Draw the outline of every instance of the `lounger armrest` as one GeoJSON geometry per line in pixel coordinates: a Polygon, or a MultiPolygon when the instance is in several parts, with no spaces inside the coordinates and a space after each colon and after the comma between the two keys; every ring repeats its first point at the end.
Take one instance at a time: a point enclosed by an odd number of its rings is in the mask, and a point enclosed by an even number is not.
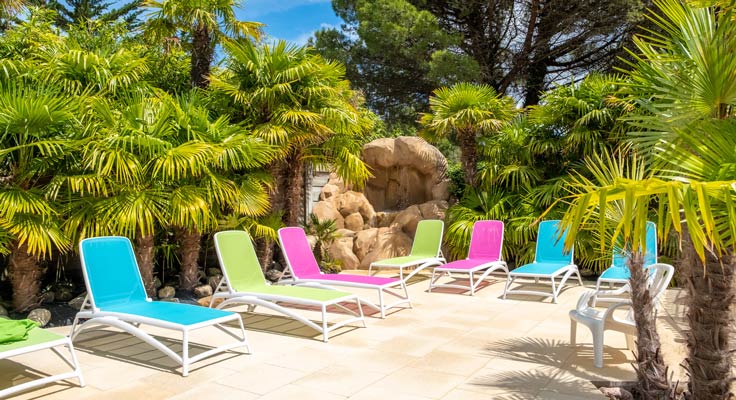
{"type": "Polygon", "coordinates": [[[615,296],[622,295],[628,293],[630,293],[631,289],[630,290],[630,286],[628,283],[623,286],[617,289],[613,290],[600,290],[597,292],[597,296],[615,296]]]}

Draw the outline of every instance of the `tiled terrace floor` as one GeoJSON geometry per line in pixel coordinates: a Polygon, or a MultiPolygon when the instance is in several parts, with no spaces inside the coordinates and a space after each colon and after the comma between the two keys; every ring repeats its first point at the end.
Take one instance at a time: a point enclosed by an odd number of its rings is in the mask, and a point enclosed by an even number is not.
{"type": "MultiPolygon", "coordinates": [[[[343,328],[335,332],[328,343],[323,343],[318,333],[286,318],[264,314],[243,314],[254,354],[238,351],[218,355],[193,365],[190,375],[184,378],[171,360],[134,337],[111,329],[92,330],[79,336],[75,343],[87,383],[85,388],[63,383],[54,384],[20,395],[20,399],[200,399],[205,398],[329,400],[346,399],[467,400],[480,399],[604,399],[591,381],[630,380],[634,378],[632,353],[626,349],[623,335],[613,331],[606,337],[605,369],[593,368],[590,332],[584,327],[578,328],[578,348],[569,346],[569,312],[585,289],[574,285],[564,291],[558,305],[529,296],[517,296],[509,300],[501,300],[504,282],[497,280],[479,291],[474,297],[445,291],[427,292],[427,280],[422,280],[409,286],[414,309],[395,309],[384,321],[375,316],[367,317],[367,328],[343,328]]],[[[38,374],[61,371],[62,364],[48,351],[0,361],[0,389],[38,374]]],[[[663,312],[660,323],[663,341],[680,348],[678,329],[663,312]]],[[[220,331],[197,331],[191,340],[196,343],[220,345],[224,337],[220,331]]],[[[681,312],[674,298],[678,292],[668,293],[667,312],[681,312]]],[[[170,333],[160,330],[151,330],[162,336],[174,338],[170,333]]],[[[671,365],[677,365],[681,359],[676,353],[671,365]]],[[[376,295],[369,291],[360,293],[369,298],[376,295]]],[[[68,333],[68,328],[54,328],[57,332],[68,333]]],[[[178,350],[178,341],[171,341],[172,347],[178,350]]]]}

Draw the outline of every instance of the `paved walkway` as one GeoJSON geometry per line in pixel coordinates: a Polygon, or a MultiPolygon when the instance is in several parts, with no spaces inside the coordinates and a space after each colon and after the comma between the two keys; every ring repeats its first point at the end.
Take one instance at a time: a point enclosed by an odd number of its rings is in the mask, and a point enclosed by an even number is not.
{"type": "MultiPolygon", "coordinates": [[[[328,343],[322,343],[320,334],[288,319],[267,314],[244,314],[253,353],[231,352],[194,364],[190,376],[183,378],[172,361],[134,337],[111,329],[92,330],[79,336],[76,343],[87,385],[83,388],[63,383],[49,385],[18,397],[22,399],[170,399],[199,399],[206,398],[330,400],[387,398],[412,400],[435,399],[514,399],[560,399],[575,400],[604,398],[591,381],[633,380],[632,353],[626,349],[624,335],[613,332],[606,336],[605,369],[594,369],[590,332],[584,326],[578,329],[578,348],[569,346],[569,312],[585,289],[574,285],[562,293],[559,305],[524,295],[502,301],[503,281],[496,280],[472,297],[446,291],[428,293],[426,279],[410,285],[414,309],[395,309],[384,321],[374,316],[367,318],[367,328],[345,327],[335,332],[328,343]]],[[[42,356],[35,354],[0,361],[0,389],[24,381],[38,373],[60,371],[61,365],[50,351],[42,356]]],[[[197,331],[192,338],[193,343],[218,344],[223,337],[219,331],[197,331]]],[[[677,329],[666,328],[665,339],[671,342],[679,340],[677,329]]],[[[151,330],[162,336],[174,338],[165,331],[151,330]]],[[[54,328],[57,332],[68,333],[68,328],[54,328]]],[[[170,341],[172,348],[179,350],[178,342],[170,341]]],[[[375,296],[373,292],[360,292],[367,297],[375,296]]]]}

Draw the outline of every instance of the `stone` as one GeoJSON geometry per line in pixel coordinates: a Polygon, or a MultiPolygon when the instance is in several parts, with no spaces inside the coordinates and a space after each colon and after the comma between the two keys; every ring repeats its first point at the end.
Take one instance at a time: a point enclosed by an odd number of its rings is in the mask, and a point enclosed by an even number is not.
{"type": "Polygon", "coordinates": [[[43,304],[53,303],[55,299],[55,293],[52,291],[48,291],[41,294],[41,299],[43,304]]]}
{"type": "Polygon", "coordinates": [[[217,276],[221,276],[222,274],[221,270],[218,268],[207,268],[206,273],[206,274],[208,277],[217,276]]]}
{"type": "Polygon", "coordinates": [[[341,214],[333,201],[318,201],[313,207],[312,212],[318,220],[323,221],[331,220],[335,221],[335,225],[336,229],[344,228],[344,223],[343,218],[341,214]]]}
{"type": "Polygon", "coordinates": [[[159,299],[164,299],[171,298],[175,296],[175,290],[173,287],[169,286],[165,286],[160,289],[159,289],[157,294],[159,299]]]}
{"type": "Polygon", "coordinates": [[[326,200],[334,197],[340,193],[340,189],[336,184],[328,183],[322,189],[320,193],[319,200],[326,200]]]}
{"type": "Polygon", "coordinates": [[[412,245],[412,239],[399,229],[393,228],[379,228],[374,244],[369,252],[360,261],[360,268],[367,269],[372,262],[382,259],[408,255],[412,245]]]}
{"type": "Polygon", "coordinates": [[[359,231],[363,229],[364,223],[362,215],[358,212],[355,212],[345,217],[344,221],[345,229],[352,231],[359,231]]]}
{"type": "Polygon", "coordinates": [[[213,292],[216,291],[222,279],[222,275],[217,275],[213,276],[210,276],[207,278],[208,280],[207,284],[212,288],[213,292]]]}
{"type": "Polygon", "coordinates": [[[328,249],[328,254],[332,259],[340,261],[343,269],[356,269],[361,263],[353,252],[353,237],[342,237],[334,240],[328,249]]]}
{"type": "MultiPolygon", "coordinates": [[[[210,303],[212,299],[212,296],[209,296],[198,299],[197,302],[198,304],[204,307],[209,307],[210,303]]],[[[222,298],[216,298],[214,302],[213,307],[215,307],[224,301],[224,299],[222,298]]]]}
{"type": "Polygon", "coordinates": [[[71,287],[66,285],[59,285],[54,291],[55,301],[66,302],[70,300],[74,297],[73,292],[71,287]]]}
{"type": "Polygon", "coordinates": [[[208,284],[204,285],[202,285],[196,286],[193,290],[194,295],[198,298],[201,298],[205,297],[210,296],[213,294],[213,290],[211,286],[208,284]]]}
{"type": "Polygon", "coordinates": [[[33,309],[28,315],[27,318],[37,323],[41,327],[46,326],[51,319],[51,313],[49,310],[42,308],[33,309]]]}
{"type": "Polygon", "coordinates": [[[408,235],[413,238],[416,232],[417,225],[423,218],[420,210],[418,206],[414,205],[397,214],[391,226],[400,228],[404,232],[408,235]]]}
{"type": "Polygon", "coordinates": [[[418,206],[423,219],[444,219],[445,213],[449,206],[447,201],[441,200],[434,200],[421,204],[418,206]]]}
{"type": "Polygon", "coordinates": [[[161,281],[158,277],[154,277],[154,282],[153,280],[154,288],[157,289],[158,289],[162,287],[163,285],[161,281]]]}
{"type": "Polygon", "coordinates": [[[307,240],[309,244],[311,249],[315,249],[314,248],[316,245],[317,241],[317,237],[314,235],[307,235],[307,240]]]}
{"type": "Polygon", "coordinates": [[[358,259],[362,260],[371,249],[372,248],[379,230],[378,228],[372,228],[357,232],[355,238],[353,248],[353,252],[357,257],[358,259]]]}
{"type": "Polygon", "coordinates": [[[376,212],[376,219],[374,225],[377,227],[389,227],[392,223],[398,213],[394,212],[376,212]]]}
{"type": "Polygon", "coordinates": [[[283,273],[283,272],[277,269],[269,269],[265,274],[266,279],[267,279],[272,282],[276,282],[282,277],[283,273]]]}
{"type": "Polygon", "coordinates": [[[87,294],[86,291],[68,302],[67,304],[76,310],[81,310],[82,307],[86,298],[87,294]]]}
{"type": "Polygon", "coordinates": [[[447,162],[441,152],[419,137],[400,137],[395,139],[385,138],[376,140],[365,145],[363,149],[362,158],[370,168],[373,175],[367,182],[364,191],[366,197],[375,211],[400,210],[408,206],[419,204],[433,200],[449,200],[449,180],[447,176],[447,162]]]}
{"type": "Polygon", "coordinates": [[[338,237],[355,237],[356,235],[356,231],[351,230],[347,229],[339,229],[335,232],[338,237]]]}
{"type": "Polygon", "coordinates": [[[1,305],[0,306],[0,317],[7,317],[9,314],[6,308],[1,305]]]}
{"type": "Polygon", "coordinates": [[[369,205],[368,201],[364,194],[352,191],[348,191],[335,197],[335,203],[338,210],[343,217],[345,217],[351,214],[358,212],[361,208],[365,208],[367,203],[369,205]]]}

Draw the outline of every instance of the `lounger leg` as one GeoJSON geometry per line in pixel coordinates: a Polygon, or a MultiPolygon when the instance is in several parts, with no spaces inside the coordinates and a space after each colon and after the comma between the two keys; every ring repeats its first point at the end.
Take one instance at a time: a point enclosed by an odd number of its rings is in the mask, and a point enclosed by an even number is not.
{"type": "Polygon", "coordinates": [[[402,288],[404,289],[404,293],[407,300],[408,305],[410,309],[413,309],[413,306],[410,299],[408,291],[408,286],[407,288],[406,282],[402,281],[402,288]]]}
{"type": "Polygon", "coordinates": [[[470,293],[471,296],[474,296],[475,292],[475,286],[473,280],[473,274],[471,271],[469,274],[470,293]]]}
{"type": "Polygon", "coordinates": [[[326,305],[322,304],[321,308],[322,314],[322,324],[323,342],[327,343],[328,341],[327,316],[326,318],[326,305]]]}
{"type": "MultiPolygon", "coordinates": [[[[429,284],[428,292],[431,292],[433,288],[433,284],[437,281],[435,280],[440,278],[435,278],[436,271],[433,269],[432,274],[430,279],[429,284]]],[[[440,275],[441,277],[441,274],[440,275]]]]}
{"type": "Polygon", "coordinates": [[[385,311],[384,298],[384,294],[382,289],[380,289],[378,290],[379,294],[379,301],[380,315],[381,319],[384,319],[385,317],[385,311]]]}
{"type": "Polygon", "coordinates": [[[188,331],[184,329],[183,333],[182,350],[182,376],[186,377],[189,373],[189,354],[188,349],[188,331]]]}
{"type": "Polygon", "coordinates": [[[80,385],[80,387],[84,387],[86,384],[82,374],[81,368],[79,363],[74,349],[70,339],[66,345],[70,353],[72,364],[73,362],[74,369],[80,385]]]}
{"type": "Polygon", "coordinates": [[[360,319],[361,317],[363,327],[366,328],[367,326],[365,320],[364,314],[362,309],[362,305],[360,299],[361,298],[356,297],[356,303],[358,307],[359,313],[360,319]]]}
{"type": "Polygon", "coordinates": [[[513,282],[515,278],[513,277],[508,277],[507,275],[507,280],[503,295],[503,299],[505,300],[507,295],[508,290],[513,282]]]}

